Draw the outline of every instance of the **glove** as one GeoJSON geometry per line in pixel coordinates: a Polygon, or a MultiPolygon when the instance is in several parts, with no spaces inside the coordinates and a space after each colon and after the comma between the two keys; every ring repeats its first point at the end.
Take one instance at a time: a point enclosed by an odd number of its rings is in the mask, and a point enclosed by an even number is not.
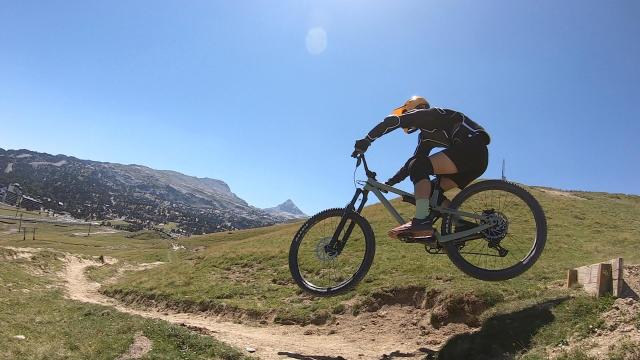
{"type": "Polygon", "coordinates": [[[360,154],[364,154],[370,145],[371,141],[365,138],[356,141],[354,146],[354,150],[351,156],[355,157],[360,154]]]}
{"type": "Polygon", "coordinates": [[[404,180],[404,179],[410,175],[410,171],[409,169],[410,163],[416,158],[414,155],[413,157],[409,158],[405,164],[401,167],[395,175],[388,179],[385,183],[387,185],[392,186],[404,180]]]}

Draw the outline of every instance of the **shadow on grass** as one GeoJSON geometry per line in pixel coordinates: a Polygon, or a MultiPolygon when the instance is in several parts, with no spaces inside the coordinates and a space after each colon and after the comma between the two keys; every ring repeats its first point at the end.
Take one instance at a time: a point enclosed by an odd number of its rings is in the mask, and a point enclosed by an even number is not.
{"type": "Polygon", "coordinates": [[[449,340],[437,355],[437,360],[458,359],[511,359],[516,354],[530,347],[532,338],[541,327],[552,322],[555,318],[550,309],[569,299],[569,297],[564,297],[537,304],[528,308],[512,313],[497,315],[486,320],[478,333],[457,335],[449,340]]]}

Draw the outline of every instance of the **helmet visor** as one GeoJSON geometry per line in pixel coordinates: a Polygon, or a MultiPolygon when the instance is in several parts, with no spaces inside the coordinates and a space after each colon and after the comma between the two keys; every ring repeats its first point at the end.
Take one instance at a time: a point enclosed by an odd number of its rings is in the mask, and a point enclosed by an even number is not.
{"type": "Polygon", "coordinates": [[[399,116],[404,114],[407,110],[405,105],[404,105],[397,108],[392,111],[392,115],[399,116]]]}

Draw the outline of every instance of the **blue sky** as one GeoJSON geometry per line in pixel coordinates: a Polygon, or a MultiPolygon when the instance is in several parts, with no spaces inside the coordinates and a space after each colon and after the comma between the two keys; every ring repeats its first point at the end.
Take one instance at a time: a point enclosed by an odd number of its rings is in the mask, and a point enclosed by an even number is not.
{"type": "MultiPolygon", "coordinates": [[[[290,197],[307,213],[345,204],[352,194],[353,160],[349,157],[354,142],[409,96],[419,93],[436,105],[462,111],[491,132],[490,164],[484,178],[499,177],[502,158],[507,160],[507,177],[521,183],[574,189],[640,194],[639,170],[640,98],[640,3],[636,1],[368,1],[362,0],[336,1],[18,1],[0,0],[0,148],[23,148],[102,161],[139,164],[225,180],[237,194],[257,207],[270,207],[290,197]]],[[[383,180],[392,175],[413,151],[417,136],[396,131],[375,142],[368,153],[369,162],[383,180]]]]}

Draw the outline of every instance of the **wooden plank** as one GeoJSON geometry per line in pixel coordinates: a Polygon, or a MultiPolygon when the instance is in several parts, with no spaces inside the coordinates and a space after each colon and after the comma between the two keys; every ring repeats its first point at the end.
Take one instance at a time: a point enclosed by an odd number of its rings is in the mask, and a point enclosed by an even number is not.
{"type": "Polygon", "coordinates": [[[597,265],[597,283],[596,287],[597,291],[596,296],[599,297],[603,296],[607,294],[611,294],[612,290],[612,265],[609,263],[602,263],[597,265]]]}
{"type": "Polygon", "coordinates": [[[623,258],[615,258],[606,262],[583,266],[573,269],[568,270],[566,282],[566,286],[570,288],[581,284],[585,292],[598,297],[608,294],[618,297],[620,296],[624,285],[623,274],[623,258]]]}
{"type": "Polygon", "coordinates": [[[597,295],[597,266],[589,265],[587,266],[580,267],[576,269],[577,271],[578,283],[582,285],[584,290],[588,293],[592,295],[597,295]]]}

